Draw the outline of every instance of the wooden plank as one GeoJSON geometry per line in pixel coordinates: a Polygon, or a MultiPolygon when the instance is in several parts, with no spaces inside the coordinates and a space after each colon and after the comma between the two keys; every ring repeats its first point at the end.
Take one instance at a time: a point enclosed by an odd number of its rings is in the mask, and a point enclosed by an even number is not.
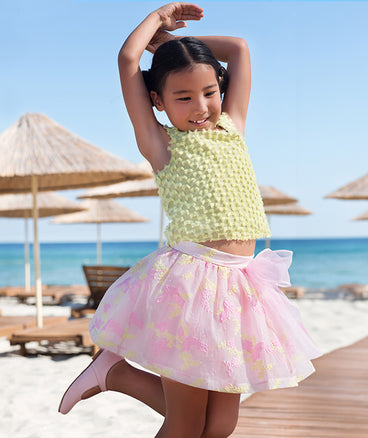
{"type": "Polygon", "coordinates": [[[58,324],[53,324],[46,327],[38,328],[31,328],[19,331],[15,333],[12,338],[17,339],[39,341],[46,339],[46,338],[50,340],[64,338],[67,340],[67,338],[72,338],[76,336],[80,336],[84,332],[88,332],[88,328],[89,320],[84,318],[80,318],[82,319],[73,320],[58,324]]]}
{"type": "Polygon", "coordinates": [[[10,337],[15,331],[20,330],[24,328],[24,326],[22,322],[18,322],[14,321],[10,322],[6,320],[5,321],[1,320],[0,323],[0,337],[10,337]]]}
{"type": "Polygon", "coordinates": [[[305,438],[309,437],[314,438],[330,438],[343,437],[347,438],[351,436],[355,438],[367,438],[367,434],[366,431],[362,431],[354,430],[354,435],[350,435],[350,431],[347,435],[343,435],[339,430],[327,429],[312,430],[307,428],[293,429],[277,429],[269,430],[249,428],[245,428],[239,431],[238,430],[231,435],[232,438],[245,438],[243,437],[252,438],[305,438]]]}
{"type": "Polygon", "coordinates": [[[317,371],[295,388],[280,389],[256,393],[242,403],[240,407],[238,424],[231,437],[278,438],[300,437],[327,438],[364,438],[368,437],[368,372],[367,368],[368,356],[368,337],[352,345],[332,352],[312,361],[317,371]]]}
{"type": "MultiPolygon", "coordinates": [[[[36,327],[37,321],[35,316],[0,316],[0,337],[9,337],[16,331],[32,327],[36,327]]],[[[59,316],[57,317],[44,317],[44,324],[47,325],[55,323],[68,321],[66,316],[59,316]]]]}
{"type": "Polygon", "coordinates": [[[262,428],[268,427],[272,429],[287,428],[292,428],[296,429],[301,428],[319,429],[324,428],[325,424],[329,424],[329,427],[333,426],[334,429],[338,429],[340,431],[345,431],[345,434],[348,435],[352,427],[355,428],[366,431],[368,437],[368,427],[366,424],[362,424],[362,419],[355,417],[346,422],[346,416],[338,418],[337,416],[329,416],[325,418],[321,418],[317,419],[313,418],[308,418],[304,415],[296,417],[288,418],[284,415],[279,418],[265,416],[251,417],[248,418],[248,422],[256,419],[262,426],[262,428]]]}
{"type": "MultiPolygon", "coordinates": [[[[45,298],[51,298],[53,301],[58,302],[65,297],[66,298],[74,296],[89,296],[89,290],[88,286],[84,285],[72,285],[68,286],[60,285],[43,285],[42,290],[42,296],[45,298]]],[[[0,288],[0,296],[13,297],[17,298],[21,301],[25,301],[30,298],[35,298],[35,288],[32,286],[30,291],[26,292],[24,287],[16,287],[10,286],[6,287],[0,288]]]]}
{"type": "Polygon", "coordinates": [[[18,331],[12,334],[10,341],[11,345],[16,345],[18,344],[24,347],[27,342],[37,341],[38,342],[45,341],[52,342],[73,341],[77,345],[82,346],[93,347],[94,351],[94,345],[90,337],[88,328],[90,319],[86,318],[81,318],[79,319],[71,320],[56,324],[52,324],[41,328],[31,328],[18,331]]]}
{"type": "Polygon", "coordinates": [[[83,307],[79,308],[75,308],[71,309],[71,317],[76,318],[78,318],[92,316],[95,312],[97,310],[86,307],[83,307]]]}

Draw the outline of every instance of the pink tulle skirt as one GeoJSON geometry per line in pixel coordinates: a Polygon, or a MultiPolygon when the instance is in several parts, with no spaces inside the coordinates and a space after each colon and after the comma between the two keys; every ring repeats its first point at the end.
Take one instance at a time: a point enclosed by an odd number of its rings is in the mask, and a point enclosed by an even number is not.
{"type": "Polygon", "coordinates": [[[291,263],[292,253],[288,251],[278,251],[264,250],[255,257],[237,256],[220,251],[192,242],[183,242],[172,248],[166,246],[143,258],[110,287],[103,298],[90,324],[90,335],[96,344],[141,365],[151,371],[185,384],[209,390],[234,393],[250,393],[270,389],[295,386],[314,371],[311,359],[318,357],[320,353],[303,327],[297,306],[288,299],[278,287],[289,285],[288,269],[291,263]]]}

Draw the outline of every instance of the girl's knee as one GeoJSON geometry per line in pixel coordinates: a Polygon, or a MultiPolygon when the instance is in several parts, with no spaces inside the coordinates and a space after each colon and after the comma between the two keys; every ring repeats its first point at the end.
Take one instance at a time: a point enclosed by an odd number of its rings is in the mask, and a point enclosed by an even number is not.
{"type": "Polygon", "coordinates": [[[178,438],[200,438],[202,437],[205,425],[205,417],[200,415],[196,417],[184,417],[180,419],[177,418],[173,419],[168,416],[165,419],[163,427],[163,430],[168,433],[167,436],[178,438]]]}
{"type": "Polygon", "coordinates": [[[237,419],[235,420],[231,420],[213,421],[209,423],[206,423],[204,431],[200,438],[226,438],[230,436],[234,430],[237,424],[237,419]]]}
{"type": "Polygon", "coordinates": [[[230,436],[234,430],[237,424],[238,419],[238,415],[234,413],[229,413],[226,415],[210,416],[207,420],[205,426],[204,431],[201,438],[226,438],[230,436]]]}
{"type": "Polygon", "coordinates": [[[202,436],[205,425],[205,415],[198,415],[194,417],[189,417],[184,418],[179,428],[182,434],[174,436],[179,438],[179,436],[184,438],[193,437],[199,438],[202,436]]]}
{"type": "Polygon", "coordinates": [[[226,438],[230,436],[236,427],[238,419],[239,411],[240,394],[234,394],[214,392],[210,392],[209,397],[207,410],[206,421],[204,432],[201,438],[226,438]]]}

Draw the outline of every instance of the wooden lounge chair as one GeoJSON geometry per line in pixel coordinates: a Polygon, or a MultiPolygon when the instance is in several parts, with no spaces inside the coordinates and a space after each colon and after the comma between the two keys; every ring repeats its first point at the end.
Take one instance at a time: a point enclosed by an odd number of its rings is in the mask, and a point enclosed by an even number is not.
{"type": "MultiPolygon", "coordinates": [[[[48,298],[54,304],[61,304],[66,301],[71,299],[74,296],[85,296],[89,295],[89,291],[87,286],[83,285],[72,285],[68,286],[64,285],[43,285],[42,290],[42,294],[43,298],[48,298]]],[[[35,289],[33,285],[30,291],[27,292],[24,287],[12,286],[7,287],[0,288],[0,296],[9,297],[13,297],[17,298],[21,302],[26,302],[30,298],[35,298],[35,289]]]]}
{"type": "Polygon", "coordinates": [[[81,317],[94,312],[97,308],[101,300],[109,286],[129,269],[129,267],[111,266],[88,266],[84,265],[83,270],[90,293],[87,304],[81,308],[72,309],[71,314],[74,317],[81,317]]]}
{"type": "Polygon", "coordinates": [[[6,286],[0,288],[0,297],[12,297],[16,296],[16,294],[20,292],[24,292],[25,290],[24,286],[19,286],[21,287],[15,286],[6,286]]]}
{"type": "Polygon", "coordinates": [[[90,320],[89,318],[78,318],[72,320],[46,325],[42,328],[29,328],[15,332],[11,335],[10,340],[11,345],[20,345],[20,353],[25,356],[27,352],[26,345],[29,342],[46,342],[51,343],[72,341],[78,346],[91,347],[91,354],[95,354],[98,348],[92,341],[90,337],[88,327],[90,320]]]}
{"type": "Polygon", "coordinates": [[[295,298],[300,299],[298,298],[303,298],[306,288],[302,286],[292,286],[288,287],[281,287],[280,289],[290,298],[295,298]]]}
{"type": "MultiPolygon", "coordinates": [[[[5,337],[10,338],[13,333],[19,330],[25,329],[27,328],[36,327],[37,323],[35,316],[0,316],[0,337],[5,337]]],[[[55,324],[55,323],[66,322],[68,318],[65,316],[59,316],[57,317],[47,317],[43,318],[44,325],[55,324]]]]}
{"type": "Polygon", "coordinates": [[[356,299],[361,299],[368,298],[368,284],[352,283],[348,283],[350,284],[344,284],[340,286],[339,285],[339,290],[343,290],[348,292],[356,299]]]}

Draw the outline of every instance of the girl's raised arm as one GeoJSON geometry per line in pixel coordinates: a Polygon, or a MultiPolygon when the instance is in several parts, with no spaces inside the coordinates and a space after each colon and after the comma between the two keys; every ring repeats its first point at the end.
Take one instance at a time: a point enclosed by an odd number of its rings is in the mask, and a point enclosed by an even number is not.
{"type": "Polygon", "coordinates": [[[214,55],[219,61],[227,63],[227,69],[229,76],[229,84],[223,100],[222,110],[229,114],[238,130],[243,134],[244,131],[250,95],[251,79],[250,57],[247,43],[244,39],[235,37],[211,36],[195,36],[208,46],[214,55]]]}
{"type": "Polygon", "coordinates": [[[158,30],[163,30],[172,31],[186,26],[185,20],[199,20],[203,14],[203,10],[197,6],[187,3],[171,3],[160,8],[149,14],[137,27],[129,36],[123,45],[119,53],[118,60],[122,91],[127,110],[130,118],[133,125],[138,146],[143,156],[145,157],[152,163],[152,158],[161,153],[163,143],[160,128],[153,111],[149,95],[144,83],[143,77],[139,65],[140,60],[144,51],[147,47],[158,30]]]}

